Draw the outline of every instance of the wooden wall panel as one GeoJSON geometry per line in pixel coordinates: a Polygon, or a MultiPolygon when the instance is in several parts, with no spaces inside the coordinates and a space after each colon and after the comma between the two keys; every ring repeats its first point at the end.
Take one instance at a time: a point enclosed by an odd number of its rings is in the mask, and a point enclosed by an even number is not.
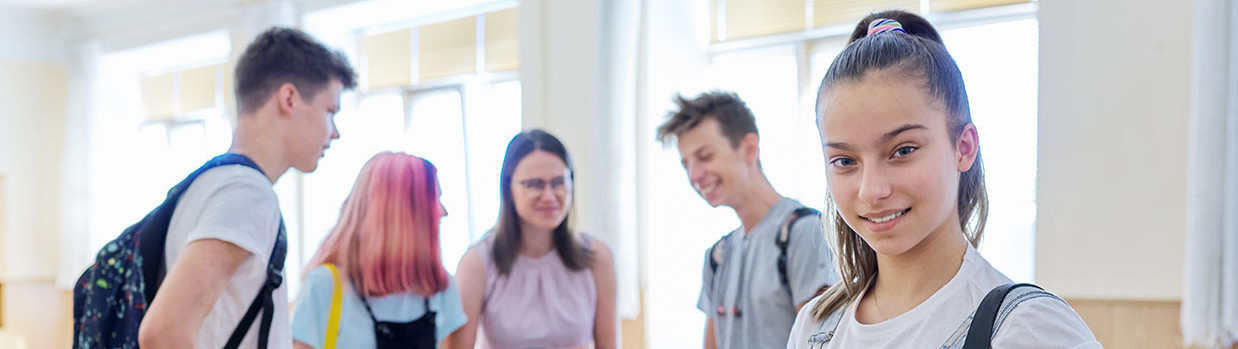
{"type": "Polygon", "coordinates": [[[6,280],[3,298],[3,317],[9,320],[5,325],[4,331],[22,337],[30,348],[67,348],[71,346],[72,332],[72,291],[55,288],[53,280],[45,280],[6,280]]]}
{"type": "MultiPolygon", "coordinates": [[[[1101,344],[1107,348],[1183,348],[1181,331],[1179,326],[1180,310],[1180,301],[1097,300],[1091,299],[1069,299],[1067,300],[1087,323],[1101,344]]],[[[1238,344],[1232,348],[1238,349],[1238,344]]]]}
{"type": "MultiPolygon", "coordinates": [[[[643,317],[644,313],[642,305],[642,310],[636,319],[630,320],[621,320],[620,329],[621,344],[623,349],[643,349],[645,344],[644,321],[643,317]]],[[[645,298],[644,291],[641,291],[639,300],[643,306],[643,299],[645,298]]]]}

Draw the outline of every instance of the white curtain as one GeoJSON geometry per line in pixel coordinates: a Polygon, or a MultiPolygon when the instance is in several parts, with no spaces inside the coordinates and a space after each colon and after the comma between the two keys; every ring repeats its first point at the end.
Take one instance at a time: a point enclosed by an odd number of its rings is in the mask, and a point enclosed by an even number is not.
{"type": "Polygon", "coordinates": [[[639,45],[641,2],[632,0],[522,0],[520,5],[522,110],[522,128],[543,128],[557,136],[572,153],[576,174],[576,190],[572,218],[577,230],[596,235],[611,247],[616,269],[618,314],[621,319],[635,319],[640,313],[640,289],[636,194],[637,182],[636,147],[638,79],[636,74],[639,45]]]}
{"type": "Polygon", "coordinates": [[[96,97],[99,90],[98,78],[99,61],[102,51],[98,41],[87,41],[72,46],[69,55],[70,88],[64,132],[62,155],[61,178],[62,185],[61,196],[59,254],[55,283],[58,288],[72,289],[76,279],[92,261],[94,254],[90,251],[89,226],[89,192],[88,187],[90,175],[89,160],[91,139],[92,111],[97,110],[96,97]]]}
{"type": "Polygon", "coordinates": [[[600,80],[595,94],[598,119],[591,125],[594,142],[590,156],[595,167],[592,192],[608,200],[592,205],[595,227],[605,227],[604,236],[612,247],[616,267],[618,314],[621,319],[634,319],[640,314],[639,241],[637,227],[637,179],[636,152],[637,98],[638,92],[637,69],[642,1],[601,1],[602,13],[599,50],[600,80]]]}
{"type": "Polygon", "coordinates": [[[1238,342],[1238,62],[1238,6],[1228,0],[1199,0],[1195,12],[1193,91],[1190,137],[1187,220],[1186,263],[1181,319],[1184,344],[1213,348],[1228,348],[1238,342]]]}

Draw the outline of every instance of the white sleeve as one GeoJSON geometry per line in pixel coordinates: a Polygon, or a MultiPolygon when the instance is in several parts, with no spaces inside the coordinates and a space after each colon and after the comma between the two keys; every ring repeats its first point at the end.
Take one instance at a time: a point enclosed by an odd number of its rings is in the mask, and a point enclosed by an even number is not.
{"type": "Polygon", "coordinates": [[[1061,348],[1065,349],[1086,348],[1102,348],[1087,325],[1068,304],[1056,297],[1038,297],[1021,302],[1001,323],[995,325],[992,347],[1000,349],[1023,348],[1061,348]]]}
{"type": "MultiPolygon", "coordinates": [[[[708,320],[713,317],[712,309],[714,300],[710,298],[713,293],[712,284],[714,276],[714,269],[711,265],[712,259],[712,252],[714,247],[710,247],[705,250],[705,257],[702,272],[702,278],[701,289],[698,298],[697,308],[706,314],[708,320]]],[[[717,246],[717,244],[711,246],[717,246]]]]}
{"type": "Polygon", "coordinates": [[[790,333],[786,348],[789,349],[809,348],[808,338],[812,335],[818,324],[812,315],[813,310],[823,297],[819,295],[806,302],[798,313],[790,333]]]}
{"type": "Polygon", "coordinates": [[[259,173],[249,168],[237,165],[217,168],[204,173],[193,185],[207,185],[200,215],[188,234],[184,244],[203,239],[216,239],[234,244],[259,257],[264,261],[268,259],[278,231],[280,213],[277,198],[269,181],[259,173]]]}

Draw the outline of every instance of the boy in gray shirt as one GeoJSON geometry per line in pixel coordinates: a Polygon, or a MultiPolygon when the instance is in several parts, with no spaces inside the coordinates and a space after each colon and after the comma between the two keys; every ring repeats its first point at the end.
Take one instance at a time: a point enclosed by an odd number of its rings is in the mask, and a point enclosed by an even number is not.
{"type": "Polygon", "coordinates": [[[771,186],[760,165],[758,135],[753,114],[734,93],[710,92],[691,100],[677,97],[678,110],[658,129],[658,137],[664,144],[674,141],[680,151],[682,163],[694,188],[712,206],[726,206],[733,209],[743,224],[706,250],[701,293],[697,307],[706,313],[705,348],[780,348],[785,346],[798,309],[822,289],[838,281],[829,250],[826,246],[819,214],[795,201],[781,196],[771,186]]]}

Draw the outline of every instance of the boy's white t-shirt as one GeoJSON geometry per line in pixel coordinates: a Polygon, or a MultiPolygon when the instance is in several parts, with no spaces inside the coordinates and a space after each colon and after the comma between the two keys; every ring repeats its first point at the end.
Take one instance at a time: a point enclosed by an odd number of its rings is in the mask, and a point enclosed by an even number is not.
{"type": "MultiPolygon", "coordinates": [[[[855,316],[857,302],[851,302],[846,308],[831,340],[823,346],[811,346],[808,338],[818,332],[829,332],[812,315],[812,311],[823,297],[818,296],[806,304],[798,314],[787,345],[787,349],[862,348],[960,348],[968,327],[960,327],[975,310],[983,298],[995,287],[1012,281],[994,268],[969,244],[962,265],[954,277],[933,295],[912,310],[883,322],[872,324],[860,324],[855,316]],[[945,343],[955,337],[955,343],[945,343]]],[[[1090,329],[1068,304],[1056,297],[1038,297],[1021,302],[996,329],[992,343],[992,348],[1101,348],[1090,329]]]]}
{"type": "MultiPolygon", "coordinates": [[[[211,169],[201,174],[183,194],[172,216],[165,245],[165,266],[170,268],[189,242],[205,239],[216,239],[234,244],[251,253],[234,274],[204,320],[199,332],[197,344],[199,348],[223,348],[267,279],[266,270],[278,232],[280,217],[278,201],[269,179],[257,170],[241,165],[227,165],[211,169]]],[[[292,347],[286,282],[276,289],[273,298],[275,309],[268,344],[271,349],[286,349],[292,347]]],[[[256,348],[262,316],[258,315],[241,343],[240,348],[256,348]]]]}

